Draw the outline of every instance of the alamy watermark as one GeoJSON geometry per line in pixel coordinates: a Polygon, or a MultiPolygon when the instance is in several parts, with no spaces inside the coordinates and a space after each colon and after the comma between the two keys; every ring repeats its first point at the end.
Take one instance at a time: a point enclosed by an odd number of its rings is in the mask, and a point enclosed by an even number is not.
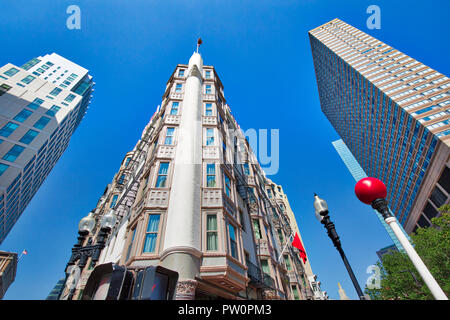
{"type": "Polygon", "coordinates": [[[366,287],[369,289],[380,289],[381,287],[381,274],[380,267],[376,265],[371,265],[367,267],[366,273],[371,274],[368,278],[366,282],[366,287]]]}
{"type": "Polygon", "coordinates": [[[67,7],[66,12],[66,13],[70,15],[67,19],[66,21],[66,25],[69,30],[80,29],[81,29],[81,10],[79,6],[75,5],[71,5],[67,7]]]}
{"type": "Polygon", "coordinates": [[[381,29],[381,10],[379,6],[375,5],[369,5],[371,6],[367,7],[366,12],[367,14],[371,14],[367,19],[366,24],[368,29],[381,29]]]}

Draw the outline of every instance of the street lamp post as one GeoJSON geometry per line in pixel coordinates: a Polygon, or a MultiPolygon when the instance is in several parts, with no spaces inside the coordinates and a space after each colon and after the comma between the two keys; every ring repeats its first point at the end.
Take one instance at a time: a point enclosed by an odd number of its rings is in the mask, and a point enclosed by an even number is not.
{"type": "MultiPolygon", "coordinates": [[[[107,214],[102,217],[100,224],[100,230],[97,236],[97,240],[95,244],[91,244],[93,240],[89,239],[87,244],[83,245],[86,237],[94,230],[96,224],[93,211],[89,213],[86,217],[82,218],[79,224],[79,232],[78,242],[72,249],[72,254],[66,267],[66,284],[69,277],[69,267],[76,265],[80,273],[86,265],[88,258],[92,257],[92,266],[95,266],[100,257],[101,252],[105,246],[105,243],[109,233],[114,226],[116,221],[116,217],[113,210],[110,210],[107,214]]],[[[72,299],[75,287],[71,286],[68,298],[70,300],[72,299]]],[[[79,281],[76,278],[74,282],[79,281]]]]}
{"type": "Polygon", "coordinates": [[[438,300],[449,300],[425,265],[409,241],[401,230],[396,218],[391,215],[386,199],[387,189],[383,182],[378,179],[371,177],[360,179],[355,186],[355,194],[360,201],[366,204],[371,204],[371,206],[381,214],[396,236],[407,254],[433,295],[438,300]]]}
{"type": "Polygon", "coordinates": [[[334,223],[330,220],[328,208],[326,201],[320,198],[315,193],[314,197],[315,199],[314,204],[316,217],[318,221],[322,223],[325,227],[329,236],[340,255],[348,272],[360,300],[365,300],[365,297],[362,291],[342,248],[340,240],[338,235],[335,229],[334,223]]]}

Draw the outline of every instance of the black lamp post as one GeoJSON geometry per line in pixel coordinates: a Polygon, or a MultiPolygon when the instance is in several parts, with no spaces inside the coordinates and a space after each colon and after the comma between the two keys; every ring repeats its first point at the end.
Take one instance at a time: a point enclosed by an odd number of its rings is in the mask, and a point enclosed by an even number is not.
{"type": "MultiPolygon", "coordinates": [[[[100,225],[100,230],[97,236],[97,240],[95,244],[93,244],[91,239],[88,240],[87,244],[83,246],[86,237],[92,232],[95,227],[95,220],[93,210],[79,222],[79,231],[78,242],[72,249],[72,254],[66,267],[66,283],[70,273],[68,267],[76,265],[81,272],[86,265],[88,258],[92,257],[91,264],[93,267],[98,262],[101,252],[105,246],[105,242],[110,232],[116,221],[116,217],[113,210],[110,210],[107,214],[102,217],[100,225]]],[[[71,287],[68,299],[72,299],[75,288],[71,287]]]]}
{"type": "Polygon", "coordinates": [[[332,223],[328,214],[329,213],[327,203],[322,199],[317,196],[317,194],[314,194],[315,199],[314,202],[315,212],[317,220],[322,223],[325,227],[327,231],[328,235],[341,256],[342,259],[349,274],[353,284],[357,292],[358,296],[360,300],[366,300],[357,280],[348,261],[342,248],[340,240],[335,228],[333,221],[332,223]]]}

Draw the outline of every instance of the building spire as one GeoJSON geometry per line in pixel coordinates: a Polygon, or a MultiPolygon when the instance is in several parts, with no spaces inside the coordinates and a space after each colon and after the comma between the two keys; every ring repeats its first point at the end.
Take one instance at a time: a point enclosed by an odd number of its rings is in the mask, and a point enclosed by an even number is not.
{"type": "Polygon", "coordinates": [[[340,300],[350,300],[348,296],[346,294],[344,290],[341,286],[339,282],[338,284],[339,290],[338,292],[340,297],[340,300]]]}
{"type": "Polygon", "coordinates": [[[202,39],[199,37],[197,41],[197,53],[198,53],[200,45],[202,44],[202,39]]]}

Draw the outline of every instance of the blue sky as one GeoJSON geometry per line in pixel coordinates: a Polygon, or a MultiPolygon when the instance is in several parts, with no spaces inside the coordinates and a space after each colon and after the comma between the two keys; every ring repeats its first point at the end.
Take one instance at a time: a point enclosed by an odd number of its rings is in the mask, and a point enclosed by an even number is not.
{"type": "Polygon", "coordinates": [[[132,149],[161,99],[167,81],[177,63],[187,63],[195,47],[196,39],[201,36],[204,43],[200,49],[206,65],[214,65],[224,85],[225,95],[235,117],[242,128],[280,129],[280,171],[270,179],[284,186],[297,219],[313,270],[332,299],[338,299],[338,281],[349,297],[355,299],[356,294],[345,268],[323,227],[314,217],[313,192],[317,193],[327,201],[344,249],[362,288],[369,275],[365,270],[377,260],[376,251],[392,243],[371,209],[357,200],[353,191],[355,182],[331,144],[338,136],[321,111],[307,31],[334,18],[339,18],[448,76],[450,72],[449,49],[448,1],[265,1],[103,1],[60,0],[56,1],[17,0],[3,2],[0,12],[0,28],[2,35],[0,66],[10,62],[19,66],[35,57],[55,52],[90,70],[96,84],[93,100],[86,116],[73,136],[67,149],[1,246],[0,250],[20,252],[25,248],[29,253],[20,260],[15,281],[8,290],[5,299],[44,299],[63,274],[64,268],[76,239],[78,222],[96,203],[118,168],[126,152],[132,149]],[[376,3],[381,9],[381,30],[369,30],[366,26],[366,7],[376,3]],[[81,8],[81,30],[66,29],[66,8],[74,3],[81,8]]]}

